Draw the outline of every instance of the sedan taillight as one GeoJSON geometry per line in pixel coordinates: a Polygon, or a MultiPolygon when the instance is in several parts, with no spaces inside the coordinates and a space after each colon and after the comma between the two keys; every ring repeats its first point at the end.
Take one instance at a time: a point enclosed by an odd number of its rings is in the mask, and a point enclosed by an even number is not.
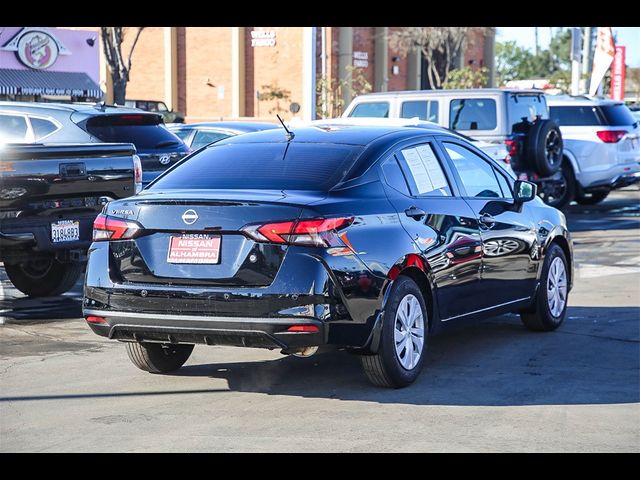
{"type": "Polygon", "coordinates": [[[241,230],[246,233],[249,237],[258,242],[266,242],[270,243],[324,247],[343,246],[344,244],[337,235],[337,231],[345,228],[352,224],[354,219],[353,217],[337,217],[339,218],[319,219],[306,219],[245,226],[241,230]]]}
{"type": "Polygon", "coordinates": [[[111,217],[100,213],[96,218],[93,225],[93,241],[118,240],[131,239],[136,237],[142,230],[141,225],[134,221],[111,217]]]}
{"type": "Polygon", "coordinates": [[[141,161],[139,156],[134,154],[133,156],[134,172],[135,194],[139,193],[142,189],[142,168],[141,161]]]}
{"type": "Polygon", "coordinates": [[[597,136],[605,143],[616,143],[622,139],[628,131],[622,130],[606,130],[604,131],[597,131],[597,136]]]}

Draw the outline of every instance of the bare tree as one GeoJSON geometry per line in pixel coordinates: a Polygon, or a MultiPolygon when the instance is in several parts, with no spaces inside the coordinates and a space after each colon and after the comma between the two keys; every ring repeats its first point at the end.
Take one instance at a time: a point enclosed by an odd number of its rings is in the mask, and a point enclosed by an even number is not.
{"type": "Polygon", "coordinates": [[[126,94],[126,89],[132,65],[132,56],[137,43],[144,27],[137,27],[133,41],[131,44],[126,60],[122,53],[122,48],[125,35],[128,29],[125,27],[101,27],[101,33],[104,53],[110,72],[113,86],[114,104],[124,105],[126,94]]]}
{"type": "Polygon", "coordinates": [[[422,52],[426,64],[427,78],[431,88],[440,89],[448,78],[449,72],[453,67],[454,60],[461,54],[465,45],[471,41],[469,34],[475,31],[484,34],[488,31],[488,27],[404,27],[392,32],[389,36],[389,45],[404,57],[411,51],[418,51],[422,52]]]}

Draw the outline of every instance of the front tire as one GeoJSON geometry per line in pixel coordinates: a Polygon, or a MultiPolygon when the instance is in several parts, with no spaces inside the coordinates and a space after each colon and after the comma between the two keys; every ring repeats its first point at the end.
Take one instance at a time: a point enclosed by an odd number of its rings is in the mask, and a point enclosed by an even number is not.
{"type": "Polygon", "coordinates": [[[17,264],[5,264],[5,270],[9,278],[14,286],[23,293],[31,297],[55,296],[63,293],[71,289],[77,282],[82,270],[82,265],[76,262],[70,263],[61,263],[52,257],[48,257],[17,264]]]}
{"type": "Polygon", "coordinates": [[[171,372],[180,368],[189,358],[194,348],[194,344],[168,344],[135,342],[126,342],[127,353],[132,363],[141,370],[156,374],[161,374],[171,372]]]}
{"type": "Polygon", "coordinates": [[[561,247],[556,244],[552,244],[545,258],[541,280],[533,307],[530,311],[520,312],[522,323],[529,329],[535,331],[551,331],[557,329],[565,319],[567,313],[569,276],[567,265],[567,260],[561,247]]]}
{"type": "Polygon", "coordinates": [[[407,386],[415,381],[423,367],[425,359],[428,327],[428,317],[423,296],[418,286],[410,277],[400,276],[395,281],[389,296],[388,303],[384,310],[382,331],[379,348],[376,354],[360,356],[361,362],[366,375],[371,383],[377,386],[391,388],[399,388],[407,386]]]}

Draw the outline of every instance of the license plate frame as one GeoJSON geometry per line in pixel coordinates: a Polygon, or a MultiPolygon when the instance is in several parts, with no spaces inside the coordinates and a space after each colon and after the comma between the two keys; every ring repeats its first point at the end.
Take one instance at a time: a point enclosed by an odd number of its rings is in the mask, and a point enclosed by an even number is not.
{"type": "Polygon", "coordinates": [[[197,265],[215,265],[220,264],[221,258],[221,249],[222,239],[221,235],[211,234],[182,234],[180,235],[171,235],[169,238],[169,243],[167,251],[167,263],[174,264],[197,265]]]}
{"type": "Polygon", "coordinates": [[[80,224],[79,220],[62,220],[51,223],[51,239],[52,243],[56,244],[68,242],[79,241],[80,239],[80,224]]]}

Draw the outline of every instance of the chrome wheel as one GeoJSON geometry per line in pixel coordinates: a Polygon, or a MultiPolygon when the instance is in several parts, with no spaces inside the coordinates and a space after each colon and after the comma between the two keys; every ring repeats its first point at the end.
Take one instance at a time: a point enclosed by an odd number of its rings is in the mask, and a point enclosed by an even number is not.
{"type": "Polygon", "coordinates": [[[414,368],[418,363],[421,357],[424,345],[424,319],[421,307],[417,298],[413,294],[408,294],[402,298],[398,307],[395,318],[394,328],[395,350],[398,359],[403,368],[410,370],[414,368]]]}
{"type": "Polygon", "coordinates": [[[550,313],[555,317],[561,316],[565,306],[567,298],[567,278],[565,266],[561,258],[556,257],[552,262],[549,269],[547,281],[547,302],[550,313]]]}

